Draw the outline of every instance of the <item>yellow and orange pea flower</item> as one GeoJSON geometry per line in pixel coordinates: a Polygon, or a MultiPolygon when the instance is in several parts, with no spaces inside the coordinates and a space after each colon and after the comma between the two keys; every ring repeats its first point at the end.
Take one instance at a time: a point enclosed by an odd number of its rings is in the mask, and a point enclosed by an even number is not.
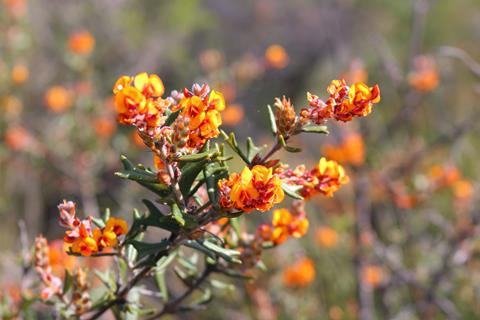
{"type": "MultiPolygon", "coordinates": [[[[350,121],[355,116],[363,117],[371,113],[373,104],[380,103],[380,94],[379,87],[376,85],[371,88],[364,83],[356,83],[349,87],[348,96],[339,103],[337,103],[334,109],[334,118],[341,121],[350,121]]],[[[327,90],[331,95],[338,92],[345,83],[340,80],[334,80],[327,90]]]]}
{"type": "Polygon", "coordinates": [[[220,132],[218,128],[222,123],[222,118],[220,113],[225,109],[225,101],[223,95],[215,90],[211,90],[207,97],[202,98],[201,96],[193,95],[184,97],[173,110],[182,110],[181,115],[185,118],[189,118],[189,138],[188,145],[191,147],[199,146],[204,144],[206,140],[217,137],[220,132]]]}
{"type": "Polygon", "coordinates": [[[362,137],[357,133],[349,133],[339,145],[334,145],[328,144],[323,147],[322,150],[326,157],[332,160],[334,160],[340,163],[347,163],[351,164],[355,166],[362,165],[365,160],[365,145],[362,137]]]}
{"type": "Polygon", "coordinates": [[[95,37],[89,32],[84,30],[82,31],[78,31],[73,33],[69,36],[68,45],[70,51],[76,54],[81,55],[86,55],[90,54],[93,50],[95,45],[95,37]]]}
{"type": "Polygon", "coordinates": [[[315,279],[316,274],[314,262],[308,258],[303,258],[291,265],[285,268],[283,272],[283,281],[284,285],[289,287],[296,288],[300,288],[305,287],[312,283],[315,279]]]}
{"type": "Polygon", "coordinates": [[[309,107],[302,109],[300,114],[303,121],[319,124],[323,123],[326,119],[333,118],[336,120],[345,122],[350,121],[355,117],[363,117],[368,115],[372,110],[373,105],[380,102],[380,90],[378,85],[371,87],[362,82],[355,83],[349,87],[344,79],[340,80],[333,80],[326,89],[329,94],[329,98],[325,101],[322,100],[317,96],[307,92],[307,99],[309,103],[309,107]]]}
{"type": "Polygon", "coordinates": [[[62,86],[57,85],[49,88],[46,92],[44,96],[44,102],[48,109],[56,113],[60,113],[65,111],[71,107],[73,102],[73,98],[72,94],[69,90],[62,86]]]}
{"type": "Polygon", "coordinates": [[[438,86],[439,82],[439,75],[436,64],[434,59],[428,56],[422,55],[415,58],[414,63],[414,69],[408,76],[408,81],[411,86],[418,91],[423,92],[428,92],[434,90],[438,86]]]}
{"type": "Polygon", "coordinates": [[[100,252],[107,248],[115,247],[118,243],[118,237],[127,233],[128,231],[128,227],[127,222],[121,219],[111,217],[106,223],[105,227],[101,229],[97,228],[92,231],[88,229],[83,221],[79,224],[78,236],[74,237],[72,236],[73,232],[67,231],[66,235],[64,239],[68,250],[70,248],[73,253],[77,253],[83,256],[89,256],[98,252],[100,252]]]}
{"type": "Polygon", "coordinates": [[[338,242],[338,234],[333,228],[326,226],[321,226],[316,230],[315,235],[315,239],[317,243],[320,247],[327,248],[331,248],[336,246],[338,242]]]}
{"type": "Polygon", "coordinates": [[[285,208],[281,208],[273,211],[272,221],[271,225],[265,224],[259,226],[258,232],[261,238],[265,241],[272,241],[276,245],[281,244],[287,240],[289,236],[296,238],[300,238],[306,234],[309,226],[309,222],[305,215],[295,215],[285,208]]]}
{"type": "Polygon", "coordinates": [[[338,191],[341,186],[348,183],[349,179],[343,167],[335,161],[326,159],[324,156],[319,161],[316,167],[315,167],[307,174],[311,175],[310,182],[304,185],[301,191],[302,196],[307,199],[316,194],[320,193],[328,197],[332,197],[335,192],[338,191]]]}
{"type": "Polygon", "coordinates": [[[273,44],[266,49],[265,54],[265,60],[268,66],[269,66],[276,69],[282,69],[286,67],[288,65],[289,61],[289,56],[284,47],[280,45],[276,44],[273,44]]]}
{"type": "Polygon", "coordinates": [[[261,165],[257,165],[250,169],[246,166],[240,174],[236,173],[231,174],[228,179],[221,179],[218,184],[221,195],[220,204],[225,208],[229,209],[234,208],[248,213],[255,209],[263,212],[271,209],[274,205],[284,200],[284,193],[281,186],[282,180],[275,174],[273,174],[272,169],[261,165]]]}
{"type": "Polygon", "coordinates": [[[17,85],[20,85],[24,83],[28,80],[29,76],[29,70],[27,66],[23,64],[15,64],[13,68],[12,67],[11,76],[12,82],[17,85]]]}
{"type": "Polygon", "coordinates": [[[59,277],[63,277],[65,273],[65,270],[72,272],[77,265],[77,257],[73,256],[67,254],[64,242],[60,239],[49,242],[48,249],[49,247],[48,254],[51,268],[54,274],[59,277]]]}

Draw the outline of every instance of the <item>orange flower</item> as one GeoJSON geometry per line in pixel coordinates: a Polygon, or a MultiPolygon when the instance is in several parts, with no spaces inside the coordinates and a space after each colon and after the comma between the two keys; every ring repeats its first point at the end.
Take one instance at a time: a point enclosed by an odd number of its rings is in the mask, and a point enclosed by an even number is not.
{"type": "Polygon", "coordinates": [[[471,198],[473,194],[474,190],[473,189],[472,183],[466,180],[462,179],[460,179],[453,184],[453,187],[454,195],[457,200],[467,200],[471,198]]]}
{"type": "MultiPolygon", "coordinates": [[[[190,131],[188,145],[193,148],[203,145],[206,140],[213,138],[219,135],[218,127],[222,124],[222,119],[220,114],[225,108],[225,101],[222,94],[213,90],[209,92],[209,94],[204,96],[191,93],[187,90],[185,90],[185,96],[173,110],[182,109],[181,115],[190,122],[188,126],[190,131]]],[[[206,92],[209,88],[204,85],[201,90],[206,92]]]]}
{"type": "Polygon", "coordinates": [[[219,181],[219,187],[221,195],[220,204],[226,208],[233,208],[247,212],[249,212],[255,209],[261,211],[266,211],[272,208],[274,204],[281,202],[284,197],[284,193],[281,187],[281,182],[280,178],[272,173],[272,169],[259,165],[255,165],[251,170],[246,166],[240,174],[236,173],[231,174],[228,179],[223,179],[219,181]]]}
{"type": "Polygon", "coordinates": [[[315,235],[316,240],[318,244],[322,247],[329,248],[331,248],[337,245],[338,241],[338,235],[336,231],[332,228],[327,226],[322,226],[317,229],[315,235]]]}
{"type": "Polygon", "coordinates": [[[362,138],[358,133],[352,133],[346,136],[341,144],[337,146],[331,145],[325,145],[323,148],[323,152],[327,157],[340,163],[349,163],[356,166],[363,164],[365,159],[365,146],[364,142],[362,138]]]}
{"type": "Polygon", "coordinates": [[[95,39],[91,33],[87,31],[79,31],[71,34],[68,41],[68,45],[70,50],[74,53],[81,55],[87,55],[91,53],[95,45],[95,39]]]}
{"type": "Polygon", "coordinates": [[[351,86],[347,86],[346,81],[342,80],[333,80],[327,88],[330,97],[325,101],[321,100],[318,96],[307,93],[307,99],[309,102],[309,107],[302,109],[301,114],[302,121],[310,121],[319,124],[323,123],[327,118],[333,118],[339,121],[349,121],[356,117],[362,117],[367,115],[371,112],[373,105],[380,102],[380,90],[378,86],[368,87],[365,83],[361,82],[356,83],[351,86]]]}
{"type": "Polygon", "coordinates": [[[285,208],[281,208],[273,211],[272,224],[270,225],[264,224],[259,227],[258,232],[264,241],[272,241],[275,245],[279,245],[287,240],[289,236],[293,236],[295,238],[299,238],[305,235],[309,226],[309,222],[304,213],[295,215],[285,208]]]}
{"type": "Polygon", "coordinates": [[[238,104],[231,104],[222,112],[223,124],[224,124],[228,126],[235,126],[239,124],[242,120],[244,117],[244,110],[242,106],[238,104]]]}
{"type": "Polygon", "coordinates": [[[116,125],[114,121],[108,117],[99,117],[95,119],[94,118],[93,125],[94,129],[97,135],[98,136],[102,138],[107,139],[111,137],[116,130],[116,125]]]}
{"type": "Polygon", "coordinates": [[[72,244],[71,248],[72,252],[81,254],[83,256],[89,256],[98,251],[97,241],[92,237],[84,237],[86,238],[78,237],[72,244]]]}
{"type": "Polygon", "coordinates": [[[49,88],[45,94],[44,99],[46,106],[52,111],[56,113],[60,113],[65,111],[72,106],[73,98],[71,92],[62,86],[54,86],[49,88]]]}
{"type": "Polygon", "coordinates": [[[431,91],[437,87],[439,82],[439,76],[436,64],[434,59],[428,56],[421,55],[415,58],[414,63],[414,71],[411,72],[408,77],[408,81],[411,86],[417,90],[421,92],[427,92],[431,91]]]}
{"type": "Polygon", "coordinates": [[[327,90],[334,99],[338,100],[334,108],[334,118],[344,122],[349,121],[355,116],[366,116],[371,112],[373,104],[380,102],[380,92],[377,85],[371,88],[364,83],[356,83],[348,88],[348,95],[344,97],[340,93],[346,85],[344,80],[333,80],[327,90]]]}
{"type": "Polygon", "coordinates": [[[162,80],[156,75],[149,75],[146,73],[141,73],[132,78],[128,76],[121,76],[116,82],[113,88],[113,92],[115,96],[115,104],[118,114],[118,121],[123,124],[136,126],[141,131],[152,137],[158,135],[161,126],[166,118],[165,111],[170,105],[169,101],[161,98],[164,92],[164,86],[162,80]]]}
{"type": "Polygon", "coordinates": [[[284,269],[283,276],[283,281],[285,285],[289,287],[296,288],[306,287],[314,281],[316,274],[315,270],[314,263],[311,259],[307,258],[303,258],[292,265],[284,269]]]}
{"type": "Polygon", "coordinates": [[[362,278],[364,282],[368,284],[372,287],[375,288],[379,286],[383,280],[384,278],[384,273],[382,268],[378,266],[372,265],[367,265],[369,266],[365,266],[362,272],[362,278]]]}
{"type": "Polygon", "coordinates": [[[11,127],[6,129],[5,136],[5,144],[13,150],[22,151],[27,151],[35,142],[33,137],[28,130],[24,128],[19,126],[11,127]]]}
{"type": "Polygon", "coordinates": [[[11,72],[11,77],[14,84],[19,85],[23,84],[24,82],[28,80],[29,75],[29,71],[27,67],[23,64],[15,64],[11,72]]]}
{"type": "Polygon", "coordinates": [[[265,52],[265,59],[268,65],[273,68],[277,69],[281,69],[285,68],[288,64],[289,62],[289,58],[288,54],[283,46],[275,44],[268,47],[265,52]]]}
{"type": "Polygon", "coordinates": [[[349,179],[345,172],[344,168],[336,162],[332,160],[326,160],[326,158],[322,157],[319,162],[316,168],[312,169],[312,174],[318,179],[318,183],[315,186],[315,190],[320,192],[324,194],[329,197],[333,196],[333,193],[337,191],[340,187],[340,186],[349,182],[349,179]]]}
{"type": "Polygon", "coordinates": [[[110,217],[106,223],[105,230],[110,231],[111,231],[117,236],[123,235],[127,233],[128,231],[128,225],[126,221],[122,219],[111,217],[110,217]]]}
{"type": "Polygon", "coordinates": [[[62,277],[64,276],[65,270],[72,272],[77,263],[77,257],[69,255],[65,252],[65,247],[63,242],[60,238],[60,240],[55,240],[49,243],[49,258],[53,273],[57,276],[62,277]]]}
{"type": "Polygon", "coordinates": [[[116,246],[118,242],[116,234],[113,231],[105,229],[101,230],[99,229],[95,229],[93,233],[93,237],[95,241],[97,246],[100,251],[106,248],[112,247],[116,246]]]}

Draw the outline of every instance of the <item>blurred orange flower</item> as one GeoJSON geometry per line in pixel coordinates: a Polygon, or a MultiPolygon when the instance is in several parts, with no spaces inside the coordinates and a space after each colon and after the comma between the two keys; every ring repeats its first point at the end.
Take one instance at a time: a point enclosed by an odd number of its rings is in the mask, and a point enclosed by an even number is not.
{"type": "Polygon", "coordinates": [[[101,138],[106,139],[110,138],[115,132],[117,128],[116,123],[114,120],[109,117],[103,116],[102,117],[98,117],[93,120],[93,125],[96,135],[101,138]]]}
{"type": "Polygon", "coordinates": [[[286,67],[288,65],[289,61],[289,56],[284,47],[280,45],[276,44],[275,44],[268,47],[265,52],[265,59],[268,65],[273,68],[278,69],[282,69],[286,67]]]}
{"type": "Polygon", "coordinates": [[[414,70],[409,74],[408,79],[410,85],[417,90],[421,92],[427,92],[431,91],[437,87],[439,83],[439,76],[437,68],[435,61],[432,57],[424,55],[420,55],[415,58],[414,63],[414,70]]]}
{"type": "Polygon", "coordinates": [[[18,17],[23,16],[26,11],[26,4],[25,0],[3,0],[3,2],[5,6],[8,10],[11,15],[18,17]]]}
{"type": "Polygon", "coordinates": [[[348,71],[344,73],[344,74],[340,77],[345,79],[347,83],[367,82],[368,78],[368,73],[364,66],[364,64],[362,60],[358,59],[353,59],[350,64],[349,69],[348,71]]]}
{"type": "Polygon", "coordinates": [[[23,127],[19,126],[13,126],[15,127],[10,127],[6,129],[5,135],[4,140],[5,138],[5,144],[13,150],[20,151],[25,151],[32,147],[35,141],[33,137],[28,130],[23,127]]]}
{"type": "Polygon", "coordinates": [[[338,241],[338,235],[336,231],[332,228],[327,226],[322,226],[317,229],[315,234],[315,238],[319,246],[326,248],[331,248],[337,245],[338,241]]]}
{"type": "Polygon", "coordinates": [[[323,152],[326,157],[336,161],[340,163],[349,163],[356,166],[363,164],[365,160],[365,145],[362,137],[357,133],[350,133],[343,139],[342,143],[338,145],[334,145],[328,144],[323,146],[323,152]]]}
{"type": "Polygon", "coordinates": [[[71,255],[67,255],[65,248],[64,243],[61,239],[59,240],[54,240],[49,243],[49,249],[48,253],[49,253],[50,264],[52,268],[53,273],[59,277],[63,277],[66,270],[72,272],[77,264],[78,262],[76,257],[71,255]]]}
{"type": "Polygon", "coordinates": [[[74,53],[81,55],[87,55],[91,53],[95,45],[95,39],[91,33],[87,31],[83,30],[82,31],[78,31],[71,34],[68,41],[68,45],[70,50],[74,53]]]}
{"type": "Polygon", "coordinates": [[[299,288],[307,286],[314,281],[316,275],[314,263],[311,259],[307,258],[303,258],[292,265],[285,268],[283,272],[283,281],[284,285],[294,288],[299,288]]]}
{"type": "Polygon", "coordinates": [[[202,67],[206,70],[213,70],[219,68],[224,62],[224,56],[219,50],[215,49],[209,49],[202,51],[199,56],[199,61],[202,67]]]}
{"type": "Polygon", "coordinates": [[[136,146],[142,149],[147,148],[147,147],[144,142],[141,136],[139,135],[138,130],[134,130],[131,134],[131,140],[133,141],[136,146]]]}
{"type": "Polygon", "coordinates": [[[70,91],[62,86],[58,85],[52,87],[48,89],[44,96],[44,101],[46,106],[52,111],[56,113],[60,113],[65,111],[72,106],[73,101],[73,97],[70,91]]]}
{"type": "Polygon", "coordinates": [[[23,84],[24,82],[28,80],[29,75],[29,71],[26,65],[22,64],[15,64],[11,72],[11,77],[14,84],[19,85],[23,84]]]}
{"type": "Polygon", "coordinates": [[[243,120],[244,116],[244,111],[243,107],[239,104],[231,104],[223,111],[222,116],[223,124],[227,126],[235,126],[237,125],[243,120]]]}
{"type": "Polygon", "coordinates": [[[374,265],[368,265],[366,266],[365,266],[362,272],[362,280],[369,285],[374,288],[378,287],[380,285],[384,278],[384,272],[382,268],[378,266],[374,265]]]}
{"type": "Polygon", "coordinates": [[[457,200],[466,200],[470,199],[473,195],[474,190],[473,189],[472,183],[464,179],[460,179],[453,184],[453,189],[454,195],[457,200]]]}

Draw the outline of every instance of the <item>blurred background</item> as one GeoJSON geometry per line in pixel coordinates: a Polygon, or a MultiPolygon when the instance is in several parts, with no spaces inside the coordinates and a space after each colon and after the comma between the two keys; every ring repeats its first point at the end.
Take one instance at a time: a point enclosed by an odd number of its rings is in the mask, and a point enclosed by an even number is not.
{"type": "MultiPolygon", "coordinates": [[[[381,86],[382,101],[370,116],[347,124],[329,122],[330,136],[313,135],[293,142],[304,149],[303,154],[281,154],[292,166],[304,163],[311,168],[322,155],[343,163],[353,181],[332,198],[317,198],[308,204],[310,231],[304,239],[294,240],[264,254],[268,272],[259,273],[257,282],[237,282],[234,290],[218,293],[210,308],[193,315],[182,315],[182,319],[478,319],[480,315],[480,242],[477,226],[480,215],[476,193],[480,142],[477,137],[480,60],[480,2],[473,0],[407,0],[403,1],[355,0],[230,1],[212,0],[143,1],[123,0],[77,1],[54,0],[48,1],[0,0],[0,220],[0,285],[4,294],[14,295],[20,274],[18,255],[22,242],[30,244],[35,234],[43,233],[50,241],[63,237],[57,222],[57,204],[64,199],[74,200],[82,212],[96,216],[109,206],[114,214],[130,219],[133,208],[142,208],[141,197],[150,197],[144,190],[113,175],[120,167],[119,154],[126,154],[133,160],[152,167],[152,157],[132,128],[116,125],[111,89],[119,75],[143,72],[156,73],[163,79],[167,92],[205,81],[225,95],[228,107],[223,113],[223,130],[236,132],[240,140],[252,135],[259,144],[272,142],[264,107],[285,94],[298,109],[306,105],[306,91],[324,97],[330,80],[342,77],[349,83],[360,81],[381,86]]],[[[242,222],[254,226],[271,218],[254,213],[242,222]]]]}

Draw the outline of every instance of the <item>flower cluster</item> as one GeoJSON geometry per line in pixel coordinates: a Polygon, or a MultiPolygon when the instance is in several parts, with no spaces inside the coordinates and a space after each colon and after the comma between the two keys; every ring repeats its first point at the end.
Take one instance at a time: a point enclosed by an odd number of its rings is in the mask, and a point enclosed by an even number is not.
{"type": "Polygon", "coordinates": [[[225,101],[223,95],[215,90],[211,90],[207,84],[200,86],[196,83],[191,90],[184,89],[183,98],[179,101],[178,105],[173,108],[174,111],[181,110],[181,115],[185,118],[189,119],[188,125],[189,131],[188,142],[188,146],[192,148],[203,145],[207,140],[218,136],[220,132],[218,129],[222,122],[220,112],[225,109],[225,101]]]}
{"type": "Polygon", "coordinates": [[[118,121],[123,124],[136,126],[143,140],[149,145],[164,138],[169,147],[169,152],[173,153],[185,148],[189,150],[201,148],[207,140],[218,136],[220,132],[218,128],[222,122],[220,112],[225,109],[225,101],[223,95],[215,90],[211,90],[207,84],[194,84],[191,90],[186,88],[181,92],[173,91],[169,97],[163,99],[164,87],[162,80],[155,74],[140,73],[134,77],[122,76],[116,82],[113,89],[118,116],[118,121]],[[174,113],[178,115],[172,123],[166,126],[167,118],[174,113]]]}
{"type": "Polygon", "coordinates": [[[263,224],[259,226],[257,232],[263,241],[270,241],[276,245],[282,244],[284,242],[290,237],[299,238],[305,235],[308,230],[309,222],[303,209],[303,203],[294,206],[294,210],[290,211],[284,208],[274,210],[271,224],[263,224]]]}
{"type": "Polygon", "coordinates": [[[107,248],[115,247],[118,243],[118,237],[127,233],[128,229],[126,221],[111,217],[108,220],[104,228],[93,228],[91,216],[83,220],[78,219],[76,216],[75,204],[70,201],[65,201],[58,206],[59,212],[59,220],[61,225],[69,229],[65,232],[64,240],[71,252],[87,256],[100,252],[107,248]]]}
{"type": "Polygon", "coordinates": [[[42,284],[41,298],[44,300],[48,300],[55,295],[61,294],[63,285],[61,279],[53,274],[52,268],[50,264],[49,249],[48,243],[46,239],[42,236],[38,236],[35,240],[34,265],[36,272],[39,274],[42,284]]]}
{"type": "Polygon", "coordinates": [[[378,85],[371,87],[361,82],[348,86],[345,80],[333,80],[327,88],[329,95],[328,99],[324,101],[317,96],[307,92],[307,99],[310,107],[302,109],[301,113],[301,117],[317,124],[323,123],[325,119],[333,118],[340,121],[346,122],[351,120],[355,117],[364,117],[370,113],[374,104],[380,102],[380,91],[378,85]]]}
{"type": "Polygon", "coordinates": [[[276,170],[280,177],[288,184],[302,187],[299,193],[306,199],[307,199],[318,193],[331,197],[342,185],[348,183],[349,179],[343,167],[335,161],[322,157],[319,161],[316,167],[311,170],[307,170],[304,165],[297,166],[294,170],[281,167],[276,170]]]}
{"type": "Polygon", "coordinates": [[[162,80],[156,75],[149,75],[146,73],[139,73],[135,77],[125,76],[121,76],[116,82],[113,88],[115,96],[115,105],[119,115],[118,120],[121,124],[133,125],[137,127],[140,132],[150,136],[155,136],[159,134],[158,129],[164,122],[166,118],[165,113],[167,107],[170,106],[170,101],[161,98],[164,92],[164,86],[162,80]]]}
{"type": "Polygon", "coordinates": [[[284,197],[284,193],[281,184],[281,180],[278,175],[274,174],[272,169],[261,165],[256,165],[251,169],[246,166],[240,174],[236,173],[231,174],[228,179],[223,179],[218,182],[220,197],[220,203],[222,207],[229,209],[233,208],[247,212],[249,212],[255,209],[261,211],[266,211],[272,208],[274,204],[280,203],[284,197]]]}

